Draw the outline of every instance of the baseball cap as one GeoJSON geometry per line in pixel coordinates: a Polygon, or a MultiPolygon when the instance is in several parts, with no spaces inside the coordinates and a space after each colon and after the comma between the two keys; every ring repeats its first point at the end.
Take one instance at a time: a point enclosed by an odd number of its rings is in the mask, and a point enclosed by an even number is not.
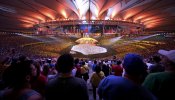
{"type": "Polygon", "coordinates": [[[170,51],[164,50],[158,50],[158,53],[165,56],[171,61],[175,63],[175,50],[168,50],[170,51]]]}
{"type": "Polygon", "coordinates": [[[126,72],[127,73],[131,75],[139,75],[146,71],[146,65],[143,60],[142,56],[138,55],[139,54],[130,53],[128,54],[126,54],[123,61],[123,66],[126,72]]]}

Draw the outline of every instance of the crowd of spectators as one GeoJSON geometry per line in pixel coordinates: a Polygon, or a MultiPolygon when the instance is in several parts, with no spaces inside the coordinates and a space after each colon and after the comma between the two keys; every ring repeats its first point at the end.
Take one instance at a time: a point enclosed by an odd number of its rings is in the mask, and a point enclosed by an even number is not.
{"type": "MultiPolygon", "coordinates": [[[[70,54],[57,54],[57,57],[49,57],[45,58],[39,57],[33,57],[23,54],[19,54],[20,49],[15,47],[10,49],[7,53],[4,53],[0,68],[3,69],[2,72],[0,84],[0,99],[3,100],[52,100],[56,98],[59,99],[63,98],[65,100],[71,99],[80,100],[88,100],[90,99],[88,91],[90,91],[88,84],[90,81],[90,88],[92,88],[93,95],[93,99],[114,100],[120,99],[121,100],[126,100],[130,99],[137,100],[164,100],[175,99],[174,93],[175,91],[175,78],[175,50],[170,49],[175,49],[173,45],[174,40],[170,41],[162,39],[163,37],[159,37],[156,41],[148,42],[143,41],[139,42],[131,43],[117,49],[115,46],[117,52],[123,54],[123,56],[118,56],[114,55],[110,58],[88,59],[75,58],[70,54]],[[135,45],[141,45],[146,47],[149,51],[145,49],[138,50],[139,46],[135,45]],[[165,49],[167,50],[159,50],[159,48],[165,49]],[[131,51],[135,51],[131,53],[127,53],[131,51]],[[146,43],[147,45],[143,45],[146,43]],[[152,45],[148,45],[150,43],[152,45]]],[[[19,43],[32,43],[30,42],[24,42],[22,38],[19,43]]],[[[12,43],[18,40],[18,35],[12,43]]],[[[8,43],[7,41],[7,48],[9,48],[8,43]]],[[[9,45],[13,45],[9,41],[9,45]]],[[[6,36],[4,33],[2,36],[6,36]]],[[[6,38],[11,37],[7,36],[6,38]]],[[[3,44],[4,42],[0,43],[3,44]]]]}
{"type": "Polygon", "coordinates": [[[157,55],[152,56],[152,58],[146,60],[138,54],[134,53],[129,53],[125,55],[123,59],[114,56],[110,59],[97,59],[92,60],[75,58],[70,54],[64,54],[56,58],[52,58],[32,59],[23,55],[13,58],[7,58],[2,64],[2,66],[6,66],[3,72],[1,80],[1,89],[0,96],[2,100],[8,100],[12,98],[15,100],[23,98],[22,100],[31,100],[29,99],[38,100],[52,100],[56,98],[61,98],[68,99],[73,98],[77,100],[89,100],[88,88],[87,84],[90,82],[93,93],[93,99],[95,100],[98,98],[101,100],[115,100],[118,98],[123,100],[127,100],[131,98],[135,100],[158,100],[165,100],[168,98],[174,98],[173,94],[166,89],[171,89],[175,92],[174,81],[174,72],[175,50],[168,51],[164,50],[159,50],[157,55]],[[160,76],[166,76],[166,79],[160,76]],[[157,78],[157,81],[153,80],[157,78]],[[171,86],[170,88],[167,86],[171,86]],[[159,86],[159,88],[156,87],[159,86]]]}

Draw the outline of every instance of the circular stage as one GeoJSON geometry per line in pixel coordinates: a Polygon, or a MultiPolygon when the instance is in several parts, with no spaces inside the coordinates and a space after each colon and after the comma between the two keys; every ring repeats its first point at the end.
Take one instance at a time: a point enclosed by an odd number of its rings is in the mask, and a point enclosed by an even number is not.
{"type": "Polygon", "coordinates": [[[89,55],[102,53],[106,53],[107,51],[107,49],[99,46],[97,46],[90,44],[80,44],[73,46],[71,50],[74,51],[81,53],[85,55],[89,55]]]}

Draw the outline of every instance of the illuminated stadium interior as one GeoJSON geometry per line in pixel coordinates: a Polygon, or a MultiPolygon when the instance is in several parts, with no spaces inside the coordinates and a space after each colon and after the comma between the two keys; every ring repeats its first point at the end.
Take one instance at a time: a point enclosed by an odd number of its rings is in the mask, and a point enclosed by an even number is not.
{"type": "Polygon", "coordinates": [[[157,50],[161,48],[169,49],[173,49],[174,40],[175,20],[174,14],[175,6],[174,8],[175,1],[171,0],[165,1],[167,0],[48,0],[16,0],[12,2],[9,0],[2,0],[0,3],[0,27],[1,35],[1,53],[2,57],[7,54],[8,50],[14,49],[19,53],[34,57],[56,57],[66,52],[72,53],[75,57],[88,58],[103,58],[110,57],[116,55],[119,57],[123,57],[126,53],[131,52],[135,52],[145,56],[156,53],[156,49],[157,50]],[[86,47],[88,48],[89,45],[96,47],[90,49],[96,50],[95,48],[98,47],[107,48],[98,55],[95,51],[91,51],[91,53],[81,53],[88,51],[74,50],[75,46],[80,49],[86,47]],[[83,37],[86,35],[90,36],[87,38],[83,37]],[[87,42],[88,38],[93,40],[87,42]],[[80,39],[86,39],[83,41],[80,39]],[[173,45],[169,45],[170,42],[173,45]]]}
{"type": "Polygon", "coordinates": [[[64,98],[63,100],[137,100],[175,100],[175,30],[175,0],[0,0],[0,100],[37,100],[56,100],[64,98]],[[147,91],[144,86],[150,86],[147,91]],[[161,97],[156,99],[156,95],[161,97]],[[39,95],[42,99],[37,99],[39,95]],[[103,99],[99,99],[101,95],[103,99]],[[148,92],[149,96],[146,95],[148,92]]]}

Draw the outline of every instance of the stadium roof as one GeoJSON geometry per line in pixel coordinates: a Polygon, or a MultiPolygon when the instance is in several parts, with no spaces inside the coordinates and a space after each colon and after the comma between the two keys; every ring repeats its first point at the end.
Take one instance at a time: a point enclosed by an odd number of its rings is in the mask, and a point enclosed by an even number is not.
{"type": "Polygon", "coordinates": [[[1,30],[26,29],[30,28],[34,25],[43,22],[65,19],[72,20],[122,20],[141,23],[145,25],[146,29],[153,30],[175,30],[175,0],[0,0],[0,28],[1,30]]]}

